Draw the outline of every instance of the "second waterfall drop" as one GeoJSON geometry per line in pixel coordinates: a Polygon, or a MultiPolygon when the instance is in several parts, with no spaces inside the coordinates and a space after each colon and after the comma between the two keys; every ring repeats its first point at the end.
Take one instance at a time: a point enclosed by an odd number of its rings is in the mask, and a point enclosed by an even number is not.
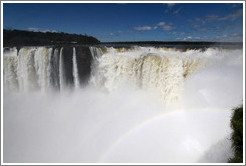
{"type": "Polygon", "coordinates": [[[78,89],[80,84],[79,81],[78,70],[76,56],[76,50],[74,46],[73,49],[73,70],[74,84],[75,89],[78,89]]]}

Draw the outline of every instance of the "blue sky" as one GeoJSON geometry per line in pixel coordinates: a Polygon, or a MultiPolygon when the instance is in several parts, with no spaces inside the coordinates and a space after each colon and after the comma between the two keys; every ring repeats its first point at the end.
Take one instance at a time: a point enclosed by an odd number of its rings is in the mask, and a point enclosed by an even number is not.
{"type": "Polygon", "coordinates": [[[145,3],[60,3],[3,3],[3,27],[10,29],[17,29],[33,31],[52,32],[61,32],[92,35],[102,41],[190,41],[243,41],[243,4],[233,3],[145,3]]]}

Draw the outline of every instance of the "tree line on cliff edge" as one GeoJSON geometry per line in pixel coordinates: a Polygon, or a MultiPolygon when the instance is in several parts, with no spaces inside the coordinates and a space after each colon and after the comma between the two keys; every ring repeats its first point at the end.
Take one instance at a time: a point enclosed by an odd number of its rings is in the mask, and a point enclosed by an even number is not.
{"type": "Polygon", "coordinates": [[[94,37],[86,35],[76,34],[72,34],[61,32],[37,32],[21,30],[10,30],[4,29],[3,32],[3,45],[4,47],[17,46],[25,46],[54,45],[59,45],[80,44],[86,44],[84,45],[90,44],[88,45],[95,44],[99,44],[100,42],[99,40],[94,37]]]}
{"type": "Polygon", "coordinates": [[[241,106],[239,107],[234,109],[233,111],[233,115],[231,119],[231,127],[233,130],[232,136],[231,137],[232,143],[232,147],[234,151],[234,155],[233,157],[229,159],[229,163],[243,163],[243,143],[244,145],[243,134],[244,131],[243,126],[243,106],[241,106]]]}

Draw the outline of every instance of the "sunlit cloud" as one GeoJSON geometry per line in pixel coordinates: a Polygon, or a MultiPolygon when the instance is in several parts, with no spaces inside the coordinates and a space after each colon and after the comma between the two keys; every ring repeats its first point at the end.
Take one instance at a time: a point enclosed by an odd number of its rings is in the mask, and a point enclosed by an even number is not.
{"type": "Polygon", "coordinates": [[[141,31],[146,31],[160,29],[166,31],[172,30],[175,29],[169,22],[169,24],[163,21],[164,22],[160,22],[152,26],[142,26],[134,27],[134,30],[141,31]]]}
{"type": "Polygon", "coordinates": [[[135,30],[139,31],[143,31],[152,30],[152,27],[150,26],[137,26],[139,27],[134,27],[135,30]]]}
{"type": "Polygon", "coordinates": [[[165,31],[167,31],[175,29],[172,25],[171,27],[171,24],[167,24],[166,22],[159,22],[155,27],[154,25],[154,29],[160,28],[161,29],[165,31]]]}

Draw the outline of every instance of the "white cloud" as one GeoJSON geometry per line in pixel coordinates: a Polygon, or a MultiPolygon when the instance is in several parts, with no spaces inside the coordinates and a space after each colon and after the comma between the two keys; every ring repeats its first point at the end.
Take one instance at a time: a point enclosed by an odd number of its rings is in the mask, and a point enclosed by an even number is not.
{"type": "Polygon", "coordinates": [[[197,36],[193,37],[194,36],[188,36],[183,38],[179,37],[174,39],[177,41],[210,41],[227,42],[242,42],[243,40],[243,35],[239,33],[235,33],[231,34],[227,34],[212,36],[209,37],[205,36],[201,37],[197,36]]]}
{"type": "Polygon", "coordinates": [[[165,22],[159,22],[155,27],[154,25],[154,29],[160,28],[161,29],[166,31],[174,29],[176,29],[170,25],[172,24],[168,24],[165,22]]]}
{"type": "Polygon", "coordinates": [[[205,39],[207,37],[201,38],[203,37],[196,37],[188,36],[183,38],[178,37],[180,38],[176,38],[176,40],[181,41],[201,41],[205,39]]]}
{"type": "Polygon", "coordinates": [[[242,15],[243,17],[243,9],[239,9],[235,11],[235,12],[222,17],[220,17],[216,15],[209,15],[205,17],[204,21],[233,21],[241,17],[242,15]]]}
{"type": "Polygon", "coordinates": [[[160,22],[156,25],[161,26],[162,26],[166,24],[165,22],[160,22]]]}
{"type": "Polygon", "coordinates": [[[194,37],[189,36],[185,38],[183,40],[187,41],[185,40],[190,40],[194,37]]]}
{"type": "Polygon", "coordinates": [[[214,37],[214,40],[218,41],[229,42],[242,42],[243,40],[243,34],[237,33],[232,33],[234,34],[230,34],[218,35],[214,37]]]}
{"type": "Polygon", "coordinates": [[[216,15],[209,15],[205,17],[205,21],[211,21],[218,20],[220,18],[216,15]]]}
{"type": "Polygon", "coordinates": [[[221,20],[228,20],[232,21],[242,16],[243,14],[243,9],[240,9],[238,10],[233,13],[221,18],[221,20]]]}
{"type": "Polygon", "coordinates": [[[204,24],[209,22],[220,21],[233,21],[235,20],[243,17],[243,9],[238,9],[231,13],[223,16],[213,15],[215,14],[208,15],[202,18],[194,18],[193,20],[197,22],[200,22],[204,24]]]}
{"type": "Polygon", "coordinates": [[[58,32],[55,30],[45,29],[41,28],[31,27],[26,28],[29,30],[27,31],[40,32],[58,32]]]}
{"type": "Polygon", "coordinates": [[[34,31],[35,32],[39,31],[39,28],[31,27],[26,28],[30,31],[34,31]]]}
{"type": "Polygon", "coordinates": [[[183,41],[200,41],[206,38],[197,37],[187,36],[188,37],[180,38],[176,38],[176,40],[183,41]]]}
{"type": "Polygon", "coordinates": [[[166,4],[168,8],[165,10],[165,13],[167,13],[172,10],[172,8],[177,4],[173,3],[164,3],[165,6],[166,4]]]}
{"type": "Polygon", "coordinates": [[[168,25],[165,25],[160,27],[161,29],[166,31],[174,29],[172,26],[168,25]]]}
{"type": "Polygon", "coordinates": [[[165,31],[167,31],[175,29],[172,25],[165,22],[160,22],[155,25],[153,26],[142,26],[134,27],[135,30],[139,31],[143,31],[152,30],[161,29],[165,31]]]}
{"type": "Polygon", "coordinates": [[[51,30],[47,29],[45,29],[40,31],[44,32],[51,32],[51,30]]]}
{"type": "Polygon", "coordinates": [[[182,36],[186,34],[185,32],[179,32],[175,31],[171,31],[167,34],[169,34],[177,36],[182,36]]]}
{"type": "Polygon", "coordinates": [[[141,31],[152,30],[152,27],[150,26],[137,26],[139,27],[134,27],[135,30],[141,31]]]}

